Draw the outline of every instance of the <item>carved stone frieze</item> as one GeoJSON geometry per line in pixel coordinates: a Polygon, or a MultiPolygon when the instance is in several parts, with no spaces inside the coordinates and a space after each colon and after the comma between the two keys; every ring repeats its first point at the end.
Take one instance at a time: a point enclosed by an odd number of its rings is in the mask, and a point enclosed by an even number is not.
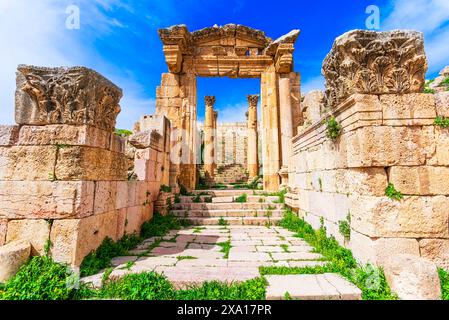
{"type": "Polygon", "coordinates": [[[351,95],[357,93],[369,94],[408,93],[422,92],[424,87],[427,62],[424,50],[423,33],[412,31],[402,31],[398,30],[386,32],[381,32],[358,30],[354,30],[337,38],[331,51],[324,60],[322,72],[326,81],[326,102],[328,106],[335,107],[351,95]]]}
{"type": "Polygon", "coordinates": [[[121,111],[119,104],[122,94],[122,90],[105,78],[93,70],[84,67],[62,68],[48,68],[20,65],[17,72],[17,79],[15,117],[18,124],[40,125],[55,124],[92,125],[104,130],[113,131],[115,127],[117,114],[121,111]]]}

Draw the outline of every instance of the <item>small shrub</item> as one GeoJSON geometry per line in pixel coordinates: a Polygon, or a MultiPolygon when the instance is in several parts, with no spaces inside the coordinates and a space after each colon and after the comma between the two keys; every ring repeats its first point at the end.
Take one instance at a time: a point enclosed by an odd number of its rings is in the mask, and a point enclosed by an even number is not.
{"type": "Polygon", "coordinates": [[[187,189],[182,185],[180,185],[180,194],[184,196],[188,196],[189,195],[187,189]]]}
{"type": "Polygon", "coordinates": [[[449,271],[446,271],[442,269],[438,269],[439,276],[440,278],[442,294],[442,299],[445,300],[449,300],[449,271]]]}
{"type": "Polygon", "coordinates": [[[440,116],[435,119],[434,124],[443,128],[449,128],[449,118],[441,117],[440,116]]]}
{"type": "Polygon", "coordinates": [[[198,195],[192,199],[193,203],[201,203],[201,197],[202,196],[198,195]]]}
{"type": "Polygon", "coordinates": [[[235,202],[240,203],[246,203],[247,201],[247,196],[248,198],[247,194],[244,194],[240,196],[235,199],[235,202]]]}
{"type": "Polygon", "coordinates": [[[166,185],[161,185],[160,190],[161,192],[170,193],[172,190],[172,188],[166,185]]]}
{"type": "Polygon", "coordinates": [[[124,137],[132,135],[133,133],[132,131],[124,129],[115,129],[115,134],[117,135],[124,136],[124,137]]]}
{"type": "Polygon", "coordinates": [[[389,183],[385,191],[385,195],[389,198],[393,200],[399,201],[403,199],[403,194],[395,189],[395,186],[391,183],[389,183]]]}
{"type": "Polygon", "coordinates": [[[430,80],[429,80],[425,82],[424,91],[424,93],[433,94],[435,93],[435,90],[430,88],[430,83],[431,85],[434,81],[434,79],[430,80]]]}
{"type": "MultiPolygon", "coordinates": [[[[44,256],[39,257],[34,257],[25,265],[20,268],[17,274],[6,283],[0,296],[4,300],[66,300],[75,298],[78,293],[77,289],[70,285],[77,278],[71,272],[67,265],[55,263],[50,257],[44,256]]],[[[85,287],[81,286],[81,290],[85,287]]]]}
{"type": "Polygon", "coordinates": [[[339,231],[342,236],[348,241],[350,240],[351,232],[351,227],[350,222],[351,224],[351,218],[349,213],[346,219],[346,220],[339,221],[339,231]]]}
{"type": "Polygon", "coordinates": [[[176,204],[181,203],[180,195],[178,194],[177,193],[174,197],[174,203],[176,204]]]}
{"type": "Polygon", "coordinates": [[[342,127],[332,115],[326,122],[327,127],[327,131],[326,133],[327,137],[333,140],[337,139],[341,134],[342,128],[342,127]]]}
{"type": "Polygon", "coordinates": [[[212,197],[205,197],[204,200],[205,203],[212,203],[213,200],[212,197]]]}
{"type": "Polygon", "coordinates": [[[227,224],[226,220],[222,217],[221,216],[218,222],[218,225],[221,226],[227,226],[227,224]]]}

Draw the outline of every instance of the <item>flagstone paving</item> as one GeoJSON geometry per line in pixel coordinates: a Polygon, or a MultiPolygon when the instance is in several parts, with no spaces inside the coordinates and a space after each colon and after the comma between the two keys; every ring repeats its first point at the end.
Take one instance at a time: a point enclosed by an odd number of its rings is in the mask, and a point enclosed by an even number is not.
{"type": "MultiPolygon", "coordinates": [[[[160,243],[153,247],[158,239],[147,239],[135,250],[131,250],[129,256],[117,257],[112,260],[113,270],[110,276],[111,279],[121,277],[127,274],[153,271],[163,274],[177,287],[201,283],[206,281],[215,280],[226,282],[238,282],[260,277],[259,266],[319,266],[325,263],[321,255],[313,252],[313,248],[290,232],[279,227],[251,226],[202,226],[201,228],[191,227],[173,232],[160,243]],[[231,246],[227,259],[219,243],[230,241],[231,246]]],[[[103,273],[82,279],[84,281],[100,285],[103,273]]]]}

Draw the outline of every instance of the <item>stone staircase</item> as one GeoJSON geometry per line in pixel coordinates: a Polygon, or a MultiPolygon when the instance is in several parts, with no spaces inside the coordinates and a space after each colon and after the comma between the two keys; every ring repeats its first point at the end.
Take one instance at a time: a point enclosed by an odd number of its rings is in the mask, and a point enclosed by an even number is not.
{"type": "MultiPolygon", "coordinates": [[[[221,165],[216,168],[214,178],[210,181],[206,181],[206,185],[218,185],[216,184],[225,185],[241,183],[246,183],[248,180],[248,176],[246,168],[242,165],[238,164],[232,164],[228,165],[221,165]]],[[[203,166],[199,166],[200,176],[205,177],[203,166]]]]}
{"type": "Polygon", "coordinates": [[[192,225],[249,225],[258,226],[277,225],[282,218],[283,214],[283,204],[277,203],[280,197],[274,196],[264,196],[261,191],[228,189],[230,190],[218,190],[194,191],[190,196],[180,196],[179,202],[174,204],[171,213],[182,219],[187,219],[192,225]],[[246,195],[246,202],[239,202],[244,196],[246,195]]]}

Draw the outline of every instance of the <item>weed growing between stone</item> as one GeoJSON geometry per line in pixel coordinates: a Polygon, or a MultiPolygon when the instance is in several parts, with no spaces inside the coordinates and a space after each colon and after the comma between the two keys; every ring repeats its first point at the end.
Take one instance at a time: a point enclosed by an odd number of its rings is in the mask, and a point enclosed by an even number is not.
{"type": "Polygon", "coordinates": [[[329,263],[323,266],[302,268],[272,267],[260,267],[261,275],[274,274],[308,274],[339,273],[357,286],[362,290],[362,298],[366,300],[377,300],[396,299],[395,295],[393,295],[386,281],[383,271],[370,265],[362,266],[358,265],[350,250],[341,247],[333,237],[327,237],[326,230],[323,226],[319,230],[315,230],[307,223],[298,217],[290,210],[286,210],[284,217],[280,224],[280,226],[297,233],[298,238],[302,238],[315,248],[315,251],[323,255],[329,263]]]}
{"type": "Polygon", "coordinates": [[[332,115],[326,122],[327,130],[326,134],[329,139],[335,140],[341,135],[342,127],[332,115]]]}
{"type": "Polygon", "coordinates": [[[142,225],[140,235],[125,235],[123,238],[116,242],[109,238],[105,239],[98,249],[86,256],[81,264],[80,271],[81,276],[87,276],[95,274],[101,270],[110,267],[112,258],[119,256],[127,255],[128,251],[136,247],[141,242],[146,239],[153,237],[161,237],[166,235],[171,230],[178,230],[189,225],[186,220],[181,220],[172,215],[163,216],[157,213],[155,213],[152,220],[146,222],[142,225]]]}
{"type": "Polygon", "coordinates": [[[235,202],[238,203],[246,203],[247,201],[247,196],[248,198],[247,194],[244,194],[240,196],[235,199],[235,202]]]}
{"type": "Polygon", "coordinates": [[[449,300],[449,270],[447,271],[446,271],[442,269],[438,269],[439,276],[440,278],[442,293],[442,299],[445,300],[449,300]]]}
{"type": "Polygon", "coordinates": [[[385,195],[389,198],[393,200],[399,201],[403,199],[403,194],[397,190],[396,190],[395,186],[391,183],[390,182],[385,190],[385,195]]]}
{"type": "Polygon", "coordinates": [[[439,116],[435,119],[434,124],[443,128],[449,128],[449,118],[441,117],[439,116]]]}
{"type": "Polygon", "coordinates": [[[222,248],[222,250],[220,252],[224,253],[224,258],[227,259],[228,259],[230,250],[232,248],[231,243],[231,241],[230,240],[225,242],[219,243],[216,244],[222,248]]]}

